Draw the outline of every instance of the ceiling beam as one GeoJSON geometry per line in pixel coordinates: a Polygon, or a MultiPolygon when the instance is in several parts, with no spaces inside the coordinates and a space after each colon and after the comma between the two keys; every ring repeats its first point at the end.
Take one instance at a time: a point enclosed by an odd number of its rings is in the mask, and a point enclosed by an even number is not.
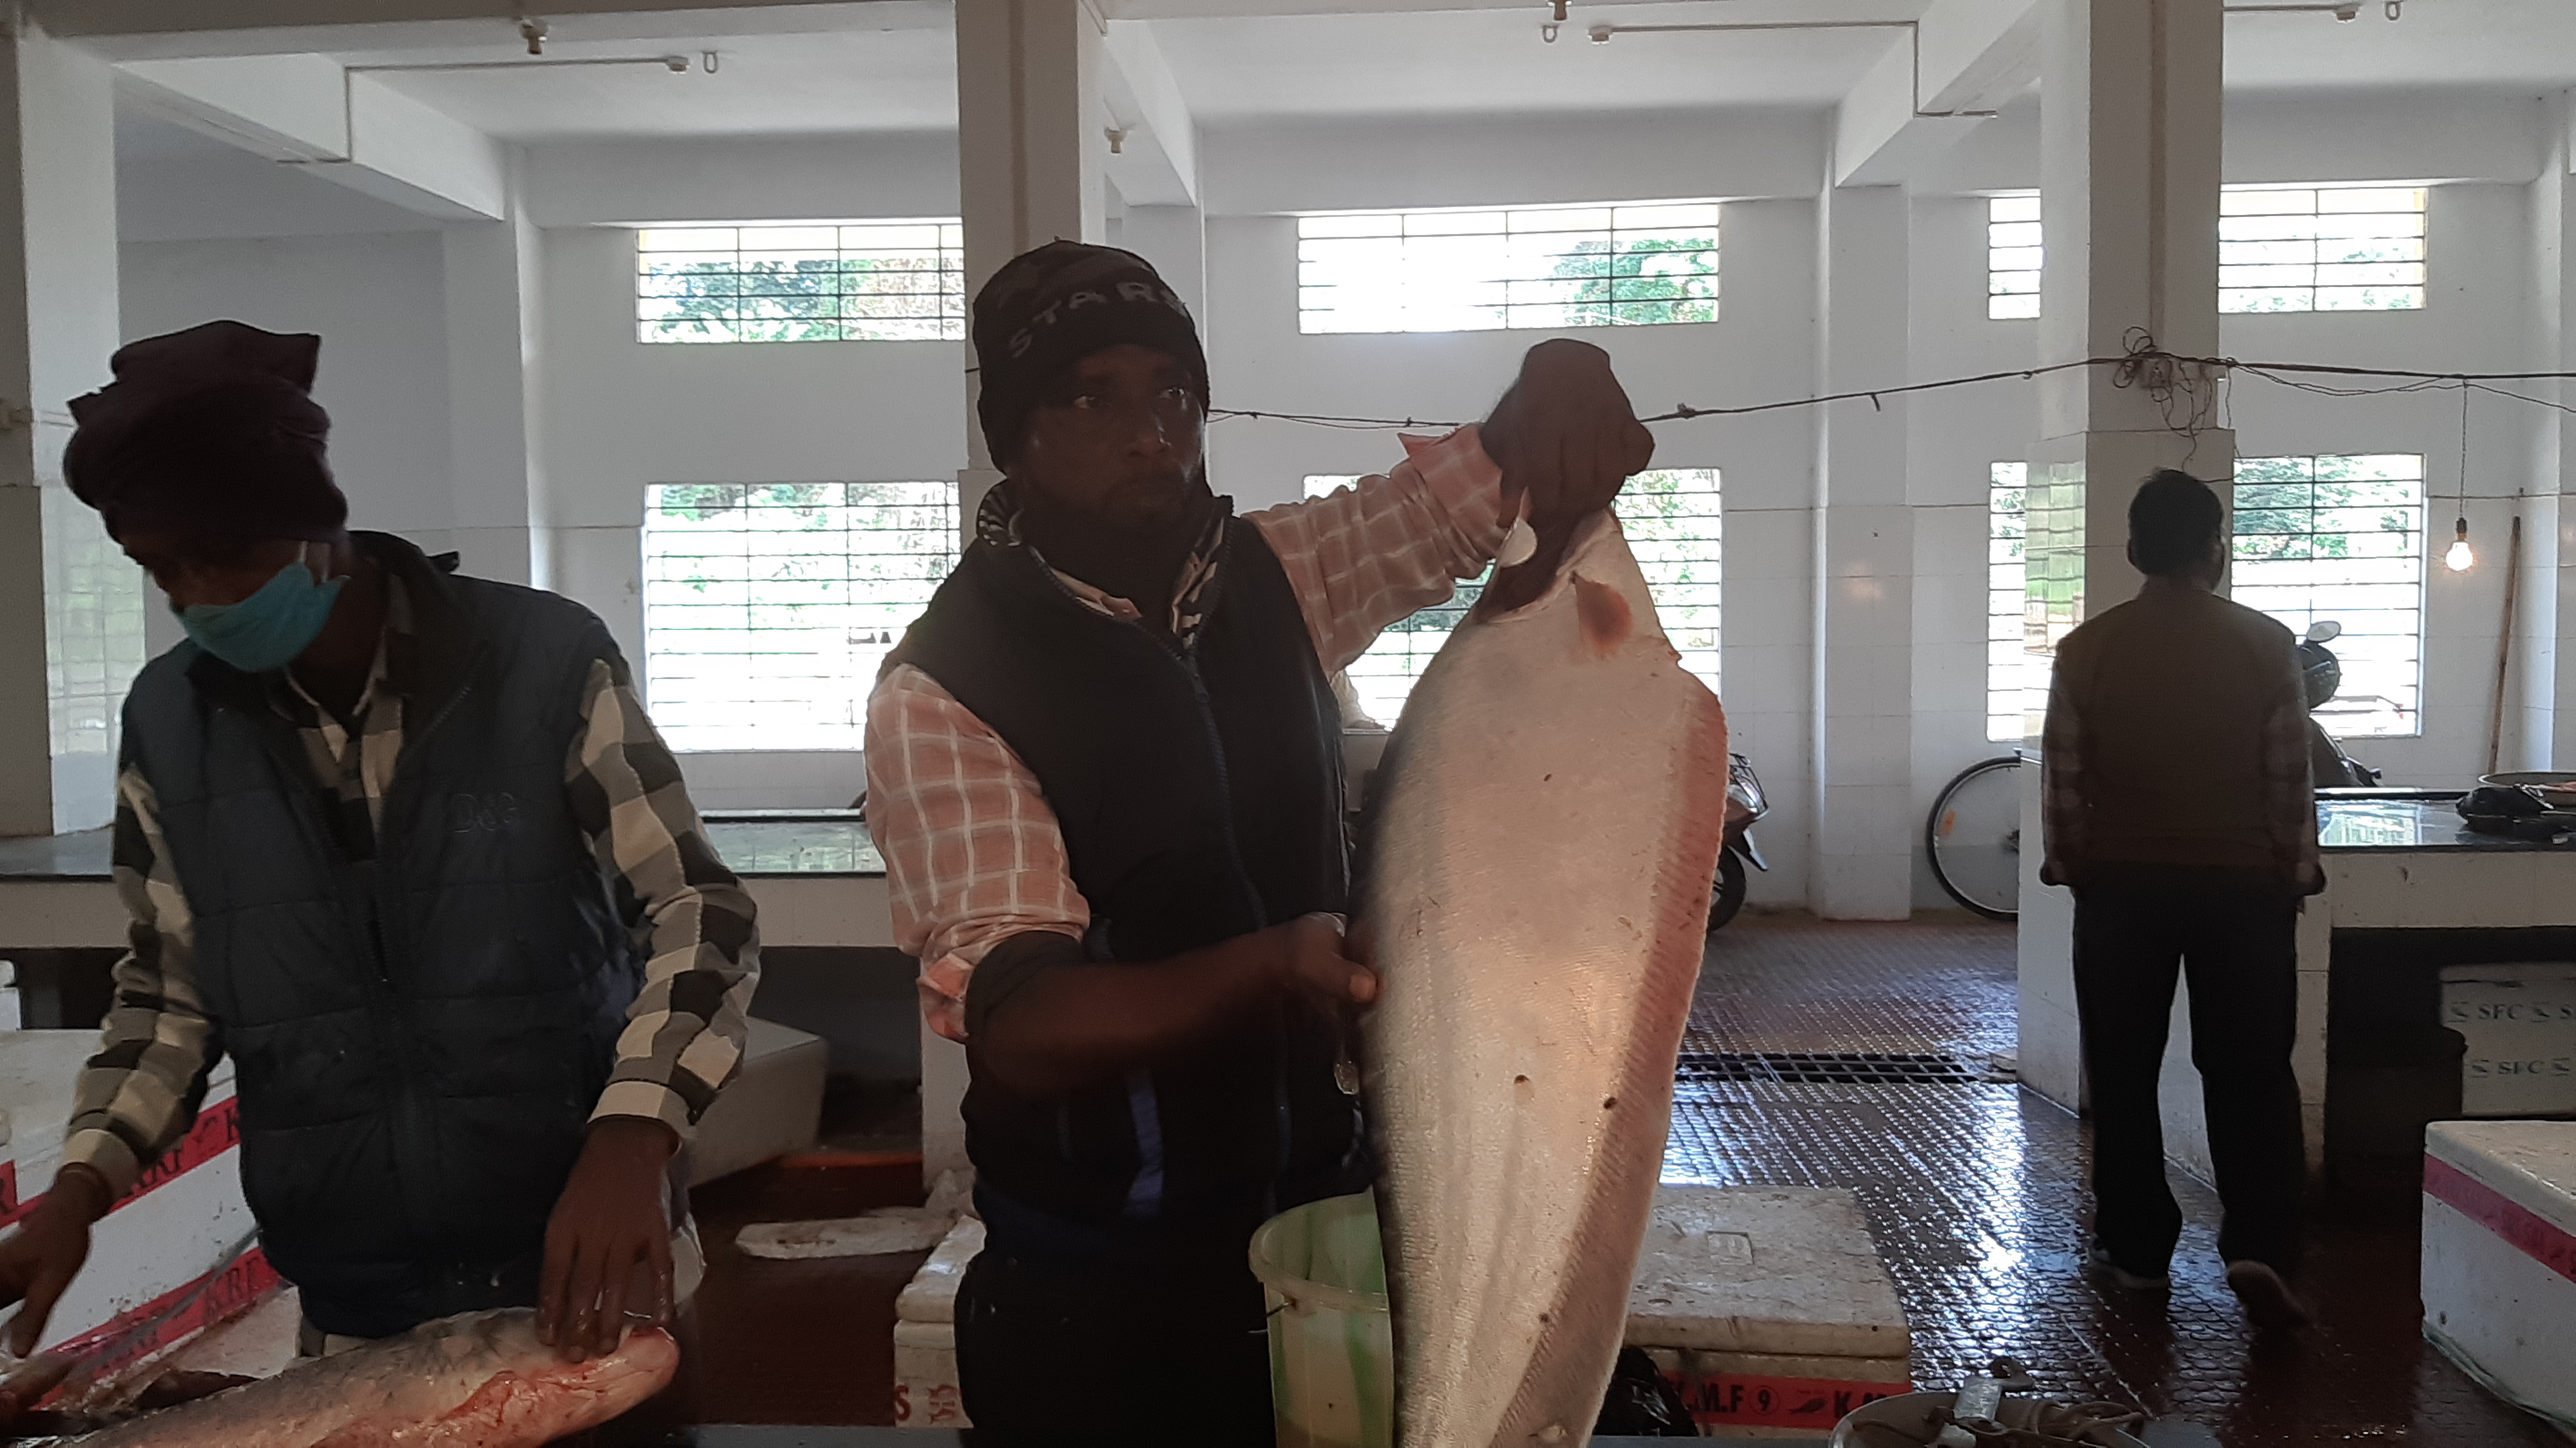
{"type": "Polygon", "coordinates": [[[544,17],[551,42],[630,41],[947,26],[947,7],[932,0],[221,0],[23,0],[48,31],[113,60],[517,45],[521,16],[544,17]]]}
{"type": "Polygon", "coordinates": [[[1102,98],[1110,114],[1110,125],[1121,133],[1107,161],[1107,173],[1127,205],[1199,205],[1196,126],[1147,21],[1107,21],[1104,49],[1108,63],[1102,71],[1102,98]]]}
{"type": "Polygon", "coordinates": [[[121,93],[152,112],[253,153],[440,220],[499,220],[508,214],[503,148],[493,138],[381,82],[316,54],[127,62],[119,68],[121,93]]]}
{"type": "Polygon", "coordinates": [[[1934,0],[1907,34],[1900,34],[1886,53],[1841,100],[1836,113],[1833,172],[1837,185],[1889,184],[1902,181],[1919,162],[1945,150],[2037,78],[2038,7],[2033,0],[1934,0]]]}

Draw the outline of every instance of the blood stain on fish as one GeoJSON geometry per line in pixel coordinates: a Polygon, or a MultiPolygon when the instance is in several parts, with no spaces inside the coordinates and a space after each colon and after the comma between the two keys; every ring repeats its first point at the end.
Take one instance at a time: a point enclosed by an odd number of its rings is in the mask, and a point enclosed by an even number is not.
{"type": "Polygon", "coordinates": [[[1579,619],[1584,636],[1599,654],[1607,655],[1633,633],[1634,621],[1629,602],[1613,587],[1577,575],[1573,578],[1579,619]]]}

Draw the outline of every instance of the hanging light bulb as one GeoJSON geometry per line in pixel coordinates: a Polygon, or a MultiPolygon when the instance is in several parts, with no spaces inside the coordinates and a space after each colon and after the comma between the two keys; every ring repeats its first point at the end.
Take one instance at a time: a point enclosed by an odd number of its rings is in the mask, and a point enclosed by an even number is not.
{"type": "Polygon", "coordinates": [[[2468,525],[2462,515],[2455,523],[2455,538],[2446,551],[2444,557],[2445,565],[2454,572],[2465,572],[2474,565],[2475,557],[2468,536],[2468,525]]]}

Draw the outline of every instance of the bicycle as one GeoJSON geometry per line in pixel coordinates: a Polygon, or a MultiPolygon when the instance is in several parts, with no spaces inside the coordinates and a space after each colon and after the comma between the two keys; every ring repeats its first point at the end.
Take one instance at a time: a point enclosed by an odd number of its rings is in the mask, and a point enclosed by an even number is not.
{"type": "Polygon", "coordinates": [[[1925,844],[1935,881],[1959,904],[1985,918],[2002,921],[2017,920],[2020,877],[2021,800],[2018,772],[2024,761],[2019,753],[1982,760],[1961,771],[1940,792],[1926,822],[1925,844]]]}

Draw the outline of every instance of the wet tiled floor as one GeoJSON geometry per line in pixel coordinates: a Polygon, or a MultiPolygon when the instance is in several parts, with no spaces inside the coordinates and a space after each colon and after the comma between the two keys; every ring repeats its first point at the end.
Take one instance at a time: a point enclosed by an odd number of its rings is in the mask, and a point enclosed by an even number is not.
{"type": "MultiPolygon", "coordinates": [[[[2459,1448],[2562,1443],[2553,1432],[2489,1397],[2419,1338],[2414,1224],[2403,1212],[2316,1220],[2303,1277],[2321,1326],[2290,1340],[2256,1342],[2223,1283],[2214,1250],[2218,1203],[2207,1187],[2174,1173],[2187,1220],[2169,1300],[2134,1297],[2095,1284],[2081,1271],[2087,1143],[2081,1122],[2039,1096],[1996,1081],[1944,1086],[1725,1083],[1681,1087],[1665,1169],[1667,1180],[1852,1187],[1861,1199],[1912,1326],[1915,1380],[1926,1385],[1951,1382],[2000,1353],[2020,1358],[2049,1391],[2126,1403],[2207,1426],[2230,1448],[2363,1443],[2459,1448]]],[[[1747,917],[1713,939],[1686,1051],[1942,1052],[1980,1069],[2013,1047],[2015,1013],[2014,942],[2010,927],[1961,923],[1822,923],[1800,917],[1747,917]]]]}

